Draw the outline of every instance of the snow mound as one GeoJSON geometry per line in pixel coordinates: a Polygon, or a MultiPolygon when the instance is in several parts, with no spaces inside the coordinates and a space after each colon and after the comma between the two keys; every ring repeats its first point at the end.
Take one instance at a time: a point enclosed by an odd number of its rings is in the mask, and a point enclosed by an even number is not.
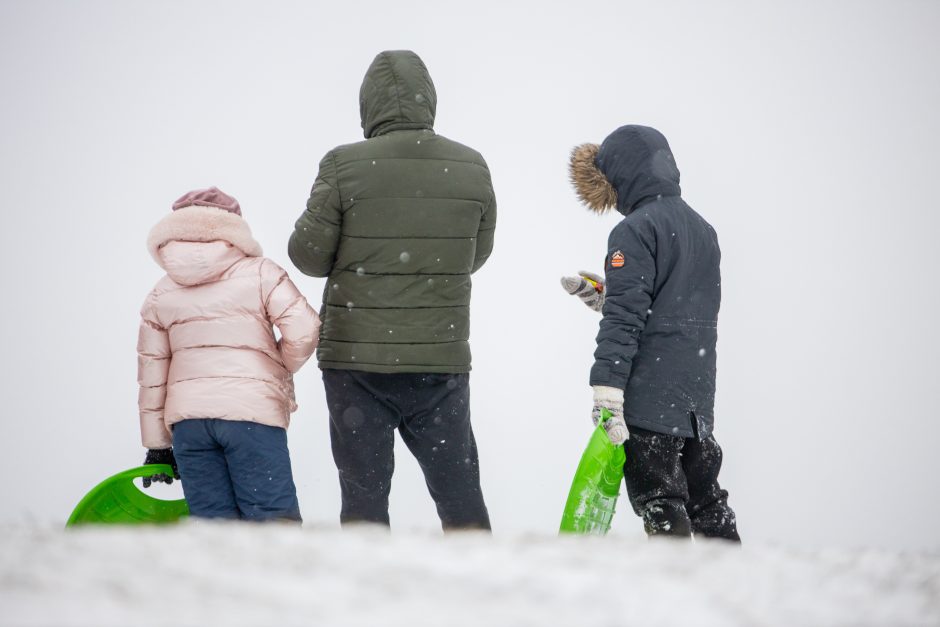
{"type": "Polygon", "coordinates": [[[20,525],[0,527],[0,625],[153,625],[162,627],[187,625],[478,626],[748,625],[940,625],[940,554],[860,550],[801,551],[765,546],[734,547],[712,542],[684,543],[627,539],[536,536],[491,537],[474,533],[450,535],[365,529],[344,532],[313,528],[192,522],[165,528],[87,528],[71,532],[20,525]]]}

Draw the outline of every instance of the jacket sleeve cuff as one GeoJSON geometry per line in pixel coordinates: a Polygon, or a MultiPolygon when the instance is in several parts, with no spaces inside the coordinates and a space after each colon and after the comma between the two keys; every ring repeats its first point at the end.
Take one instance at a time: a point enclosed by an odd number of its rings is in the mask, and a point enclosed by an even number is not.
{"type": "Polygon", "coordinates": [[[589,385],[594,386],[605,386],[623,389],[627,388],[628,377],[610,371],[610,368],[605,365],[599,364],[595,364],[591,369],[589,385]]]}

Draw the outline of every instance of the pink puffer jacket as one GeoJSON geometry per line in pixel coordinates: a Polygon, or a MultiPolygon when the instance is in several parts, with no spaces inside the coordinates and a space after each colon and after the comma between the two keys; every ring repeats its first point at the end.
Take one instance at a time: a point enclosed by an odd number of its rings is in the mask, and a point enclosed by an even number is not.
{"type": "Polygon", "coordinates": [[[138,347],[139,410],[143,446],[150,448],[171,447],[170,425],[189,418],[215,418],[250,421],[287,428],[290,413],[296,410],[292,374],[300,369],[317,346],[320,321],[316,311],[311,308],[281,267],[261,255],[261,248],[252,237],[247,224],[240,216],[213,207],[191,206],[174,211],[154,227],[147,242],[150,253],[168,275],[159,281],[143,305],[138,347]],[[276,340],[272,325],[278,327],[282,339],[276,340]]]}

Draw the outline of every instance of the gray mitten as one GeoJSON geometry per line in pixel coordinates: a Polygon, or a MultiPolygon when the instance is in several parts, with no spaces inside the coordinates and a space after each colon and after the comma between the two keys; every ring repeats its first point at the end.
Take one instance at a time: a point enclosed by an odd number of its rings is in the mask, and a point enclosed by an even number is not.
{"type": "Polygon", "coordinates": [[[611,415],[603,425],[612,444],[619,445],[629,438],[629,432],[624,419],[624,391],[618,388],[593,385],[594,399],[592,417],[595,426],[601,422],[603,410],[607,410],[611,415]]]}
{"type": "Polygon", "coordinates": [[[586,306],[597,312],[601,312],[604,302],[604,279],[595,274],[584,271],[580,271],[579,276],[575,277],[566,276],[561,278],[561,283],[564,290],[572,295],[578,296],[586,306]]]}

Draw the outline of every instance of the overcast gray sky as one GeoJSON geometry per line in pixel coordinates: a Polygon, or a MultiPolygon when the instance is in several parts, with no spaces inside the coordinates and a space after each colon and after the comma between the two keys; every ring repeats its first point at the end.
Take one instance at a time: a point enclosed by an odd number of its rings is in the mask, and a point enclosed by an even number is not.
{"type": "MultiPolygon", "coordinates": [[[[286,241],[304,205],[320,156],[335,145],[359,140],[358,87],[372,57],[383,49],[411,48],[424,58],[438,89],[437,132],[477,148],[490,163],[500,211],[495,253],[474,279],[472,409],[481,455],[483,485],[496,532],[555,532],[571,477],[591,428],[588,377],[598,318],[559,289],[558,276],[582,269],[600,271],[613,216],[597,218],[579,207],[567,181],[567,155],[573,144],[600,140],[621,124],[655,125],[670,139],[682,174],[684,198],[717,228],[724,253],[716,434],[726,453],[721,483],[729,489],[745,540],[801,545],[870,545],[903,548],[939,547],[940,477],[933,456],[940,443],[937,390],[940,207],[934,189],[940,157],[940,4],[928,1],[842,2],[718,2],[436,3],[183,2],[3,0],[0,4],[0,187],[3,306],[0,312],[2,428],[0,521],[64,521],[79,498],[98,480],[142,461],[136,414],[136,337],[140,302],[161,274],[143,246],[149,229],[184,191],[215,184],[236,197],[265,253],[285,267],[317,308],[323,283],[294,271],[286,255],[286,241]]],[[[296,379],[300,407],[289,434],[302,511],[309,525],[337,525],[339,496],[319,371],[312,362],[296,379]]],[[[432,528],[438,522],[416,465],[401,447],[392,495],[393,526],[432,528]]],[[[624,499],[612,533],[637,536],[643,530],[624,499]]]]}

